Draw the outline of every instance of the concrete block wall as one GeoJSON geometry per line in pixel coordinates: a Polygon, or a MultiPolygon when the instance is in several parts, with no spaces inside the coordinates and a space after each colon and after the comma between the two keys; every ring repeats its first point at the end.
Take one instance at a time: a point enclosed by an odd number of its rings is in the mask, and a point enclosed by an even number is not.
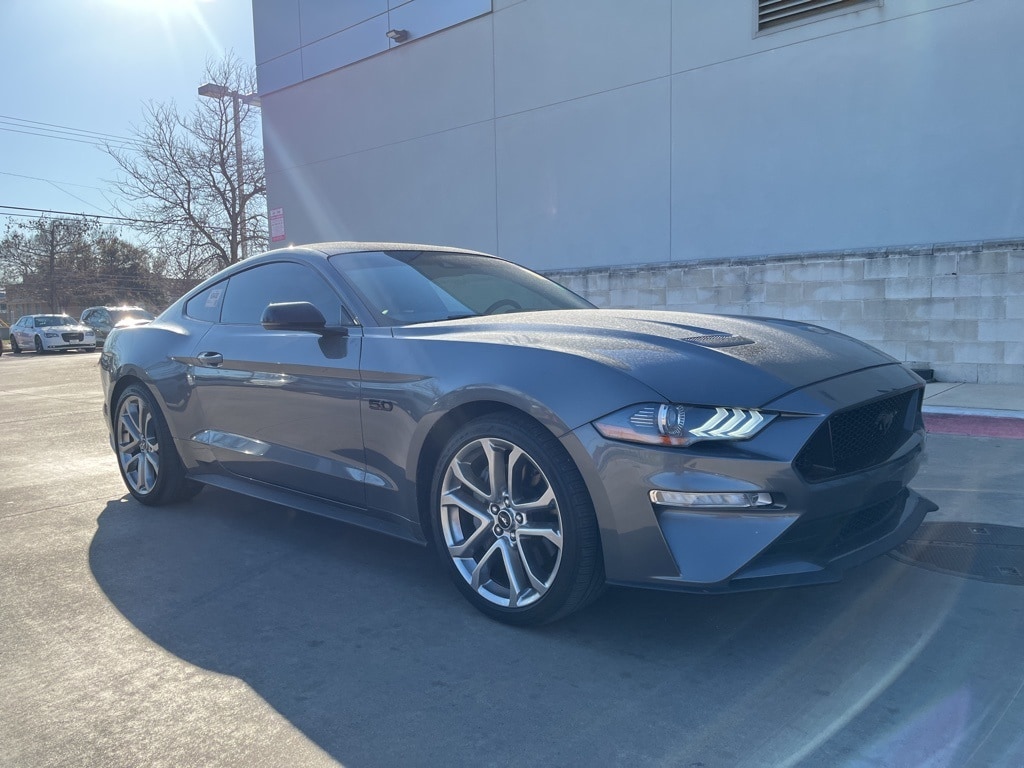
{"type": "Polygon", "coordinates": [[[599,306],[661,309],[787,318],[824,326],[868,342],[900,360],[932,367],[938,381],[1024,384],[1024,239],[791,255],[763,258],[555,270],[544,273],[599,306]]]}

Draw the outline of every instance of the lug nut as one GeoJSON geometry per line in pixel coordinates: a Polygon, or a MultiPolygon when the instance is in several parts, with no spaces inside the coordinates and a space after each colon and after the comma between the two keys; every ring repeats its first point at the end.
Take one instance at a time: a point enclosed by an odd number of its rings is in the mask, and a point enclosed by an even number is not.
{"type": "Polygon", "coordinates": [[[515,520],[517,524],[523,524],[525,521],[525,516],[521,513],[517,513],[515,516],[515,520]]]}

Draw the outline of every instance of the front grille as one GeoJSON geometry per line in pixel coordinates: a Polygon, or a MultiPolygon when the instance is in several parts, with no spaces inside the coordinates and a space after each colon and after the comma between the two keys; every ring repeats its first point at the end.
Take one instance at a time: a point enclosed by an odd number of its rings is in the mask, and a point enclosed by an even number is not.
{"type": "Polygon", "coordinates": [[[794,466],[807,482],[819,482],[838,476],[860,471],[885,462],[910,436],[916,428],[920,406],[920,389],[911,391],[857,406],[832,415],[815,433],[797,456],[794,466]]]}
{"type": "Polygon", "coordinates": [[[81,342],[83,339],[83,334],[79,332],[80,333],[70,333],[66,332],[61,334],[63,339],[65,343],[77,342],[81,342]]]}

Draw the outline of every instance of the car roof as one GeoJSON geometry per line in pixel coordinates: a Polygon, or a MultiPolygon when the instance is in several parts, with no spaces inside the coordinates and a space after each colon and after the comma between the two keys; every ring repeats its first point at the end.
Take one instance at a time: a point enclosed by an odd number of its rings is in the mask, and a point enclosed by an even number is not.
{"type": "Polygon", "coordinates": [[[68,317],[77,323],[77,320],[67,312],[58,311],[56,312],[52,312],[38,313],[21,316],[19,319],[34,319],[40,317],[68,317]]]}
{"type": "Polygon", "coordinates": [[[429,251],[466,254],[494,259],[499,258],[487,253],[454,247],[436,245],[379,241],[327,241],[314,243],[293,245],[261,253],[230,265],[195,286],[176,300],[166,311],[170,311],[207,289],[211,286],[253,266],[290,256],[325,260],[330,257],[344,254],[377,251],[429,251]]]}
{"type": "Polygon", "coordinates": [[[484,256],[490,256],[490,254],[456,247],[426,244],[404,243],[377,241],[330,241],[325,242],[297,245],[271,251],[263,255],[268,256],[299,252],[310,252],[319,253],[325,256],[372,251],[422,251],[451,252],[484,256]]]}

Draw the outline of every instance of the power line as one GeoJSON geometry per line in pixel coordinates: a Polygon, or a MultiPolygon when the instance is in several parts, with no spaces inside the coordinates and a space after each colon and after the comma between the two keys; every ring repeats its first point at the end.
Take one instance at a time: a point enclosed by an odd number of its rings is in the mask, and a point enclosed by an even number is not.
{"type": "MultiPolygon", "coordinates": [[[[95,214],[88,214],[84,213],[4,205],[0,204],[0,216],[53,220],[67,217],[108,220],[115,223],[150,225],[165,225],[167,222],[134,218],[95,214]]],[[[231,232],[231,228],[223,226],[210,226],[211,231],[223,233],[227,237],[231,232]]]]}
{"type": "MultiPolygon", "coordinates": [[[[111,139],[123,142],[135,142],[137,139],[85,129],[81,129],[73,127],[36,121],[5,115],[0,115],[0,121],[11,121],[16,124],[23,123],[33,126],[41,126],[48,129],[50,128],[73,132],[77,134],[87,134],[106,139],[111,139]]],[[[28,126],[19,126],[22,127],[30,127],[28,126]]]]}
{"type": "Polygon", "coordinates": [[[146,224],[159,224],[160,222],[142,219],[96,214],[88,214],[80,212],[74,212],[5,205],[0,204],[0,209],[16,211],[23,211],[27,213],[8,213],[4,215],[19,216],[34,218],[38,217],[37,214],[47,214],[59,216],[81,217],[97,219],[104,219],[131,223],[146,224]]]}
{"type": "Polygon", "coordinates": [[[105,189],[91,185],[86,185],[69,182],[59,181],[33,176],[0,171],[0,175],[8,176],[32,180],[41,181],[53,184],[61,184],[67,186],[73,186],[99,190],[100,191],[105,191],[105,189]]]}
{"type": "MultiPolygon", "coordinates": [[[[26,130],[20,130],[0,126],[0,131],[8,132],[39,137],[56,139],[95,146],[99,147],[108,142],[95,138],[73,138],[70,136],[65,136],[26,130]]],[[[119,144],[122,146],[128,146],[132,145],[139,146],[138,142],[130,141],[119,141],[117,142],[109,142],[119,144]]]]}

